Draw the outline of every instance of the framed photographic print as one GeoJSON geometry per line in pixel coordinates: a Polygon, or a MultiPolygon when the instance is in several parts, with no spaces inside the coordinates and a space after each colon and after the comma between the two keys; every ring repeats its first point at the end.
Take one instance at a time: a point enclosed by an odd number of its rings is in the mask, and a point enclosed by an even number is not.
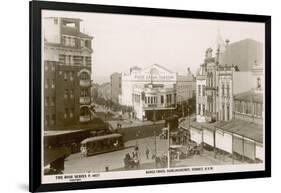
{"type": "Polygon", "coordinates": [[[30,1],[30,8],[30,188],[30,192],[113,187],[233,179],[271,177],[271,16],[162,9],[129,7],[38,1],[30,1]]]}

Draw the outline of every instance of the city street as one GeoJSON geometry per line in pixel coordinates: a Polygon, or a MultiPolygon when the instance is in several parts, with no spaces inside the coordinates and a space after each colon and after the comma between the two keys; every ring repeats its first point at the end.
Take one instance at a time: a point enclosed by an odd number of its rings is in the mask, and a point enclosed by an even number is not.
{"type": "MultiPolygon", "coordinates": [[[[73,154],[68,157],[65,162],[65,168],[64,173],[68,173],[91,172],[101,172],[105,171],[106,166],[111,170],[120,170],[120,168],[124,168],[124,160],[125,154],[129,153],[131,154],[134,150],[135,145],[137,144],[139,148],[140,163],[141,165],[140,170],[144,164],[150,168],[154,168],[154,159],[152,159],[152,155],[154,154],[155,150],[155,143],[154,136],[136,140],[132,140],[125,143],[125,149],[117,151],[96,155],[87,157],[83,157],[80,153],[73,154]],[[146,151],[147,147],[149,150],[149,159],[146,158],[146,151]]],[[[160,140],[159,137],[156,137],[156,152],[158,157],[163,154],[167,154],[167,140],[160,140]]]]}
{"type": "MultiPolygon", "coordinates": [[[[129,153],[131,155],[134,150],[135,145],[138,145],[139,148],[140,166],[138,169],[151,169],[155,168],[155,163],[152,157],[155,151],[155,143],[154,136],[149,137],[136,140],[132,140],[125,143],[125,148],[122,150],[106,153],[91,156],[87,157],[83,157],[80,153],[73,154],[68,157],[65,162],[65,168],[64,173],[69,174],[69,173],[98,172],[105,172],[107,166],[109,171],[116,171],[125,170],[124,165],[124,160],[125,154],[129,153]],[[146,151],[147,147],[149,150],[149,159],[146,158],[146,151]]],[[[214,154],[215,153],[204,150],[203,154],[191,156],[189,158],[178,160],[171,160],[171,167],[177,167],[200,166],[212,165],[235,164],[240,164],[242,163],[234,159],[234,161],[229,157],[221,155],[217,155],[215,159],[214,154]]],[[[156,140],[156,144],[157,156],[167,155],[167,140],[161,140],[157,135],[156,140]]]]}

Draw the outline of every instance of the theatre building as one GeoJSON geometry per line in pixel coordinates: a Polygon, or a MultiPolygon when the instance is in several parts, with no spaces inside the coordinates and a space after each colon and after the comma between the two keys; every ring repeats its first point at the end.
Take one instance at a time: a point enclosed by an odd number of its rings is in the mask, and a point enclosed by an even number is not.
{"type": "MultiPolygon", "coordinates": [[[[120,100],[120,104],[133,107],[133,114],[135,118],[142,120],[159,120],[163,119],[167,116],[175,112],[176,108],[177,100],[177,73],[173,72],[169,70],[164,67],[157,64],[154,64],[143,69],[136,67],[131,68],[129,73],[122,73],[122,88],[120,100]]],[[[186,87],[187,90],[192,87],[186,87]]]]}
{"type": "Polygon", "coordinates": [[[44,50],[43,54],[44,62],[44,121],[45,129],[50,130],[68,128],[74,125],[87,123],[91,121],[90,105],[91,99],[90,95],[91,81],[91,64],[92,46],[91,46],[93,37],[81,32],[80,27],[81,19],[71,18],[46,17],[48,18],[44,18],[43,26],[44,34],[44,50]]]}

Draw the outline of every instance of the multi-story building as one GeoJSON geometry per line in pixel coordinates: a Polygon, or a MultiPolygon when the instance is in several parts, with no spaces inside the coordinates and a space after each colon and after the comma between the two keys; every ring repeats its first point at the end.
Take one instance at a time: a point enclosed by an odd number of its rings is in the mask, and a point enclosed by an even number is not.
{"type": "Polygon", "coordinates": [[[177,101],[180,103],[187,100],[191,97],[194,92],[194,79],[188,78],[193,76],[189,75],[185,77],[186,76],[180,76],[176,73],[169,70],[164,67],[157,64],[154,64],[143,69],[136,67],[131,68],[129,73],[122,73],[122,89],[121,93],[120,102],[123,105],[132,107],[134,112],[133,113],[135,117],[141,120],[158,120],[162,119],[175,111],[177,107],[177,101]],[[182,94],[177,98],[177,84],[180,88],[178,92],[182,94]]]}
{"type": "Polygon", "coordinates": [[[197,74],[197,79],[196,83],[197,91],[197,95],[196,102],[197,100],[196,116],[198,122],[213,121],[221,120],[228,121],[233,118],[233,95],[239,93],[249,90],[255,83],[255,79],[252,67],[256,65],[257,61],[261,60],[262,56],[260,56],[261,50],[260,43],[253,40],[246,39],[229,45],[229,40],[226,40],[225,44],[219,43],[215,56],[213,56],[211,47],[207,49],[204,61],[197,74]],[[234,52],[234,55],[241,59],[241,60],[231,57],[230,51],[234,52]],[[224,63],[226,61],[230,62],[230,64],[224,63]],[[231,63],[233,62],[239,62],[237,63],[231,63]]]}
{"type": "Polygon", "coordinates": [[[186,75],[177,75],[176,86],[176,102],[179,113],[180,111],[184,117],[185,116],[187,111],[189,111],[190,110],[186,107],[191,104],[188,104],[189,99],[190,99],[193,97],[195,97],[196,89],[196,81],[194,76],[191,72],[189,67],[186,75]]]}
{"type": "Polygon", "coordinates": [[[114,73],[110,76],[111,84],[111,101],[113,101],[115,103],[119,103],[119,97],[121,94],[121,86],[122,82],[121,80],[122,76],[121,73],[114,73]]]}
{"type": "Polygon", "coordinates": [[[46,17],[43,22],[44,42],[44,50],[43,54],[44,62],[44,111],[45,129],[59,129],[74,125],[88,122],[91,120],[90,105],[91,69],[92,41],[93,37],[81,32],[80,29],[80,19],[72,18],[46,17]]]}

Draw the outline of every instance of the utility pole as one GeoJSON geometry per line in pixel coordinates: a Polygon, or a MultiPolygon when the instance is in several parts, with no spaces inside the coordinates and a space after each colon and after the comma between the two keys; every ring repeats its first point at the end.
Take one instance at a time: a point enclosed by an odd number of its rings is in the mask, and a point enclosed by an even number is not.
{"type": "Polygon", "coordinates": [[[156,159],[157,155],[157,151],[156,142],[156,133],[154,130],[154,139],[155,153],[155,169],[157,166],[156,159]]]}
{"type": "Polygon", "coordinates": [[[167,133],[168,137],[167,135],[168,143],[168,151],[167,155],[168,161],[167,159],[168,163],[168,168],[170,168],[170,127],[168,123],[167,133]]]}

